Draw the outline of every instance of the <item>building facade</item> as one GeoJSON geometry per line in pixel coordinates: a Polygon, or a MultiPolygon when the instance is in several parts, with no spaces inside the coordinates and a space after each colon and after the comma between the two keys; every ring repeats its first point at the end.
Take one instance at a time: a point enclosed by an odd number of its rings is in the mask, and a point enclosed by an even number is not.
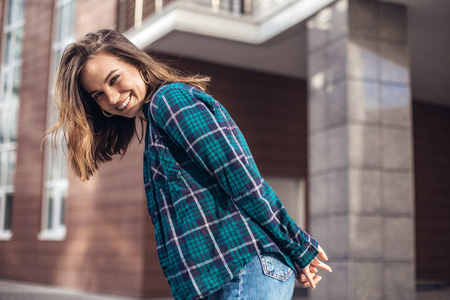
{"type": "Polygon", "coordinates": [[[110,0],[100,3],[90,0],[2,0],[0,7],[1,52],[0,103],[0,277],[111,294],[147,298],[171,296],[158,262],[153,228],[147,214],[142,175],[143,144],[135,140],[126,155],[101,166],[97,176],[83,184],[67,168],[62,141],[55,156],[48,141],[42,143],[45,130],[51,126],[55,115],[52,94],[55,72],[64,47],[86,33],[110,27],[122,32],[140,48],[179,69],[212,76],[209,92],[227,108],[245,135],[262,175],[272,185],[292,217],[318,240],[329,256],[333,274],[325,274],[317,290],[303,295],[312,299],[414,299],[417,287],[450,285],[450,260],[448,240],[450,229],[449,169],[450,89],[444,81],[450,60],[444,49],[450,48],[450,6],[443,0],[435,0],[426,7],[418,0],[377,1],[373,0],[246,0],[242,1],[132,0],[110,0]]]}

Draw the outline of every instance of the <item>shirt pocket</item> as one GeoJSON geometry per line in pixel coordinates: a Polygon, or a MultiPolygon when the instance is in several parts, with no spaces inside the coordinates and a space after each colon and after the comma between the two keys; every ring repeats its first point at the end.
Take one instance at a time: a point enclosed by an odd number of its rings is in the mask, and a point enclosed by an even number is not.
{"type": "Polygon", "coordinates": [[[269,253],[264,253],[259,256],[263,272],[265,275],[273,278],[283,282],[287,280],[295,271],[287,265],[284,261],[284,259],[280,253],[271,252],[269,253]]]}
{"type": "Polygon", "coordinates": [[[164,145],[164,141],[159,139],[152,144],[145,150],[144,155],[146,156],[148,165],[148,175],[149,179],[157,189],[164,187],[170,184],[170,182],[178,180],[181,175],[180,169],[177,162],[175,160],[168,147],[164,145]]]}

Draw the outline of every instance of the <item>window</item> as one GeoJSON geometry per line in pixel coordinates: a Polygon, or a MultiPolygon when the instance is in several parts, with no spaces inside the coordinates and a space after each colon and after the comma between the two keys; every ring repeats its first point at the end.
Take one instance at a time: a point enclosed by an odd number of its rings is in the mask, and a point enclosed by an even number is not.
{"type": "Polygon", "coordinates": [[[3,24],[3,42],[0,87],[0,240],[9,240],[12,235],[11,228],[13,199],[14,197],[14,179],[15,175],[17,142],[16,144],[19,103],[19,92],[20,82],[23,33],[24,29],[24,0],[10,0],[5,3],[4,17],[1,20],[6,20],[6,24],[3,24]]]}
{"type": "Polygon", "coordinates": [[[151,1],[147,0],[123,0],[119,2],[119,21],[118,28],[120,32],[122,32],[134,27],[139,28],[142,26],[142,21],[151,15],[157,12],[162,10],[162,8],[174,0],[155,0],[151,1]]]}
{"type": "MultiPolygon", "coordinates": [[[[45,151],[45,162],[44,186],[42,214],[42,226],[41,231],[37,238],[41,240],[63,240],[66,234],[65,217],[65,208],[67,199],[68,183],[65,145],[61,136],[57,140],[57,155],[52,150],[49,138],[46,140],[45,151]]],[[[55,19],[54,40],[52,48],[52,59],[51,74],[49,90],[49,108],[47,129],[51,126],[55,120],[55,109],[54,100],[52,95],[54,79],[59,62],[63,52],[66,46],[74,41],[75,0],[58,0],[55,4],[55,19]]]]}

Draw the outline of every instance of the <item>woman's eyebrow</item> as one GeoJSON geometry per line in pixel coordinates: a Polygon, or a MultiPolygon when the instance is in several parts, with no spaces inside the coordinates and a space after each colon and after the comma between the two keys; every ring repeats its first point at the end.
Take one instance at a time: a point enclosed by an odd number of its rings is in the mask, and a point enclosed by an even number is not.
{"type": "Polygon", "coordinates": [[[104,81],[105,85],[106,83],[107,82],[109,77],[115,72],[119,69],[115,69],[115,70],[110,71],[106,77],[104,81]]]}
{"type": "MultiPolygon", "coordinates": [[[[119,70],[117,69],[110,71],[107,75],[104,81],[105,85],[111,75],[115,72],[119,70]]],[[[97,90],[96,90],[89,92],[89,95],[91,95],[97,92],[97,90]]]]}

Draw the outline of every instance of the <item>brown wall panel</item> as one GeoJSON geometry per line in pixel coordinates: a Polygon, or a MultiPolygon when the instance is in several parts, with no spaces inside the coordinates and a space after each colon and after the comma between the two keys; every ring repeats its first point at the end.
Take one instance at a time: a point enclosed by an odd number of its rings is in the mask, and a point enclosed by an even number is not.
{"type": "Polygon", "coordinates": [[[413,101],[414,132],[415,196],[416,202],[415,206],[416,212],[416,274],[417,280],[436,281],[450,283],[450,228],[450,134],[450,108],[413,101]]]}
{"type": "Polygon", "coordinates": [[[85,34],[89,32],[93,32],[105,28],[111,28],[115,29],[117,25],[117,16],[118,0],[103,1],[99,2],[98,0],[76,0],[76,12],[77,16],[75,22],[76,29],[75,32],[76,37],[79,38],[85,34]]]}
{"type": "Polygon", "coordinates": [[[144,229],[145,231],[144,235],[145,239],[144,245],[145,249],[145,260],[143,265],[144,269],[142,281],[143,282],[142,297],[166,297],[171,295],[169,286],[165,278],[160,266],[157,254],[156,246],[156,242],[154,234],[154,228],[148,215],[147,209],[145,209],[145,215],[146,213],[144,229]]]}
{"type": "Polygon", "coordinates": [[[212,81],[208,90],[215,98],[225,106],[245,136],[259,168],[262,174],[277,176],[306,177],[307,152],[306,136],[307,138],[306,85],[305,81],[256,72],[191,60],[184,58],[176,59],[159,54],[158,58],[168,62],[175,67],[195,73],[211,76],[212,81]]]}
{"type": "MultiPolygon", "coordinates": [[[[16,176],[16,191],[14,201],[12,230],[13,236],[11,241],[2,241],[0,249],[0,277],[36,282],[85,290],[140,297],[142,293],[144,226],[147,221],[145,199],[142,181],[142,145],[134,144],[124,158],[115,157],[112,162],[100,167],[98,175],[88,183],[82,183],[71,174],[66,212],[67,235],[64,241],[40,241],[36,239],[41,227],[44,155],[40,150],[40,144],[46,124],[49,69],[51,53],[51,38],[54,0],[35,1],[26,1],[26,17],[23,50],[22,80],[20,94],[21,98],[18,140],[18,152],[16,176]]],[[[116,22],[116,1],[108,1],[99,6],[97,1],[85,0],[77,0],[76,34],[79,36],[86,32],[106,27],[113,28],[116,22]]]]}
{"type": "Polygon", "coordinates": [[[40,141],[45,127],[49,62],[49,57],[51,42],[48,33],[51,29],[53,0],[45,0],[43,1],[26,1],[25,12],[26,20],[25,24],[22,57],[22,70],[20,94],[20,108],[18,121],[17,156],[14,199],[13,200],[12,229],[13,236],[11,241],[0,242],[3,249],[2,253],[3,259],[0,264],[0,277],[22,280],[39,281],[41,267],[39,261],[40,249],[37,237],[40,227],[41,204],[44,156],[40,150],[40,141]]]}

